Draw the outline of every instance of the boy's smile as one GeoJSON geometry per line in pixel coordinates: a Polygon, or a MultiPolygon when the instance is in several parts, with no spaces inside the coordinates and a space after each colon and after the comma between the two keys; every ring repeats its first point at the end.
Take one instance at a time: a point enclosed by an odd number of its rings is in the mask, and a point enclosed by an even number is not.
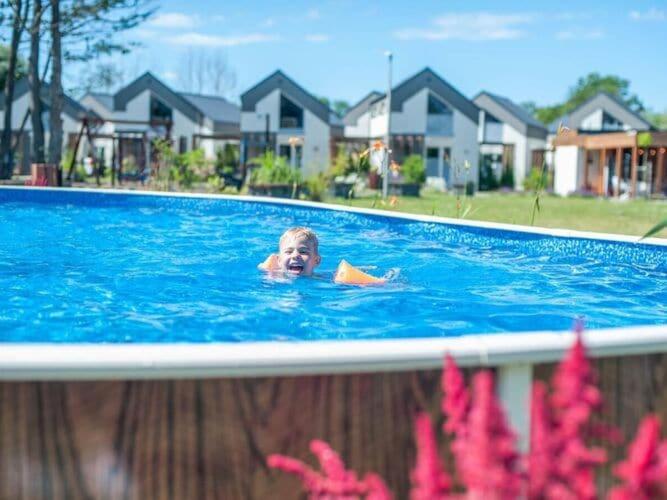
{"type": "Polygon", "coordinates": [[[280,246],[279,262],[282,269],[290,275],[299,276],[299,275],[308,276],[312,275],[313,269],[320,263],[321,258],[315,249],[313,243],[302,236],[298,235],[284,239],[280,246]]]}

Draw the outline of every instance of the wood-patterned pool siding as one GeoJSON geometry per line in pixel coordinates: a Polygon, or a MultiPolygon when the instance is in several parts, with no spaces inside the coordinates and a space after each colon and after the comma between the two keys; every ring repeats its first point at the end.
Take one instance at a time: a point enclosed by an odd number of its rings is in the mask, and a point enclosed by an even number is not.
{"type": "MultiPolygon", "coordinates": [[[[398,499],[408,498],[410,472],[415,454],[412,433],[413,417],[418,410],[428,410],[440,425],[440,370],[252,378],[222,378],[195,380],[149,380],[20,382],[0,381],[0,499],[156,499],[303,499],[297,480],[266,468],[265,456],[277,452],[292,455],[314,463],[307,446],[312,438],[323,438],[342,454],[348,465],[363,474],[371,470],[383,476],[398,499]]],[[[654,411],[667,424],[667,353],[594,359],[606,403],[605,421],[620,427],[626,437],[631,437],[643,415],[654,411]]],[[[549,379],[554,363],[535,365],[534,379],[549,379]]],[[[608,467],[599,476],[600,489],[607,490],[612,481],[608,467]]],[[[451,471],[452,464],[444,437],[440,448],[451,471]]],[[[611,450],[612,461],[624,454],[623,448],[611,450]]]]}

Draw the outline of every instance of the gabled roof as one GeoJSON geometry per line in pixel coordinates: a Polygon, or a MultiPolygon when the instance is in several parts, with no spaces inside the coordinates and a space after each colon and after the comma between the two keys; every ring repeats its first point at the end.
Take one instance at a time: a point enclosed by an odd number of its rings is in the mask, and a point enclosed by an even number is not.
{"type": "Polygon", "coordinates": [[[90,92],[85,95],[90,96],[98,102],[105,108],[112,112],[113,109],[113,94],[98,93],[90,92]]]}
{"type": "MultiPolygon", "coordinates": [[[[426,67],[418,73],[397,85],[392,90],[392,98],[391,107],[393,112],[400,112],[405,101],[424,88],[427,88],[466,116],[475,123],[478,123],[479,110],[475,104],[457,90],[430,68],[426,67]]],[[[385,98],[386,94],[382,94],[375,102],[385,98]]]]}
{"type": "Polygon", "coordinates": [[[547,128],[526,110],[509,99],[486,91],[482,91],[472,100],[477,106],[497,119],[508,124],[525,136],[540,139],[546,139],[548,133],[547,128]]]}
{"type": "Polygon", "coordinates": [[[223,98],[224,97],[187,93],[180,93],[183,97],[197,107],[201,112],[214,121],[219,122],[240,123],[240,111],[239,107],[223,98]]]}
{"type": "Polygon", "coordinates": [[[278,89],[293,101],[314,114],[321,120],[326,123],[331,124],[331,112],[330,108],[300,86],[280,70],[277,70],[241,95],[241,111],[250,112],[255,111],[257,103],[263,98],[274,90],[278,89]]]}
{"type": "Polygon", "coordinates": [[[178,93],[173,90],[156,77],[151,72],[146,72],[128,85],[117,92],[113,97],[113,111],[120,111],[125,110],[128,102],[144,91],[149,90],[160,98],[166,104],[182,113],[192,121],[198,123],[202,123],[204,115],[199,108],[178,93]]]}
{"type": "MultiPolygon", "coordinates": [[[[91,110],[87,109],[78,102],[64,93],[63,108],[63,112],[75,120],[79,121],[85,117],[99,119],[99,116],[91,110]]],[[[14,102],[29,92],[30,88],[28,78],[24,77],[15,83],[14,94],[14,102]]],[[[50,108],[50,84],[46,82],[42,82],[41,87],[41,99],[46,111],[50,108]]],[[[0,93],[0,110],[5,110],[5,98],[4,93],[0,93]]]]}
{"type": "Polygon", "coordinates": [[[371,91],[357,103],[348,109],[346,113],[343,117],[343,124],[351,126],[355,125],[360,116],[362,116],[369,108],[372,102],[374,102],[384,95],[378,91],[371,91]]]}
{"type": "Polygon", "coordinates": [[[596,94],[578,106],[568,114],[556,120],[549,125],[549,132],[556,132],[557,128],[560,123],[572,129],[579,129],[583,120],[596,110],[601,109],[627,126],[631,129],[638,130],[652,130],[655,128],[651,123],[636,112],[631,109],[622,101],[618,97],[603,91],[596,94]]]}

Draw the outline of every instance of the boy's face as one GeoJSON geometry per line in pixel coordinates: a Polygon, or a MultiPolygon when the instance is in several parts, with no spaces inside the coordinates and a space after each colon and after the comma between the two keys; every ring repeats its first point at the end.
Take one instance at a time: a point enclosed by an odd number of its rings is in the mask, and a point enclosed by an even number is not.
{"type": "Polygon", "coordinates": [[[310,276],[316,266],[320,263],[321,259],[320,255],[316,252],[313,242],[308,240],[303,236],[296,235],[284,238],[280,245],[279,261],[281,269],[292,275],[299,276],[310,276]]]}

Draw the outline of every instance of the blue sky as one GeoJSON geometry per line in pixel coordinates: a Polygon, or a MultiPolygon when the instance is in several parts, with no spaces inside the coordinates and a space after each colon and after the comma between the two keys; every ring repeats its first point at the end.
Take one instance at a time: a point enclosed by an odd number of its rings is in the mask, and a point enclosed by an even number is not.
{"type": "Polygon", "coordinates": [[[128,35],[145,46],[120,61],[128,78],[149,69],[178,89],[188,51],[223,54],[236,75],[236,85],[229,94],[233,99],[279,67],[314,94],[355,102],[371,90],[386,88],[386,49],[394,52],[394,82],[402,80],[428,65],[470,98],[483,89],[504,95],[518,102],[532,100],[543,106],[563,100],[567,90],[580,77],[592,71],[619,75],[631,81],[631,91],[639,95],[648,107],[660,111],[667,109],[667,68],[664,64],[664,50],[667,45],[667,0],[626,2],[614,0],[585,2],[565,0],[559,2],[479,1],[403,1],[361,2],[346,0],[312,2],[294,1],[268,1],[222,2],[211,0],[163,0],[154,18],[128,35]]]}

